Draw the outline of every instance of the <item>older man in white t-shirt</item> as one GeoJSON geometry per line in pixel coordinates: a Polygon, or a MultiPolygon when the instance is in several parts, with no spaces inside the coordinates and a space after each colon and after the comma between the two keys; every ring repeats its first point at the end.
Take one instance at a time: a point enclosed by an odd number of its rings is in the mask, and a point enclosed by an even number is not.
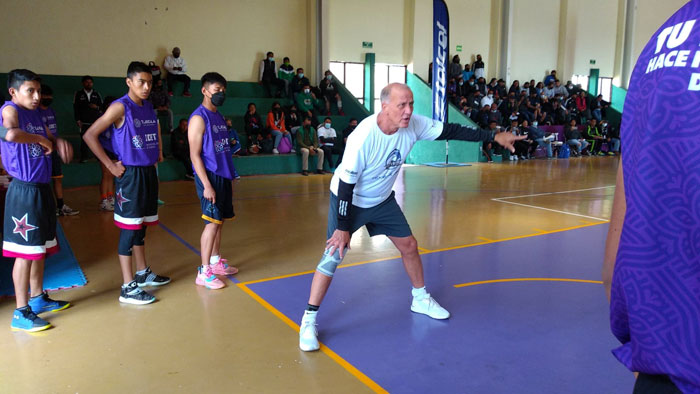
{"type": "Polygon", "coordinates": [[[327,247],[314,275],[309,300],[300,326],[300,348],[304,351],[319,350],[316,326],[316,314],[331,282],[333,274],[344,256],[350,242],[351,234],[364,225],[371,236],[383,234],[389,237],[401,254],[405,269],[413,286],[411,311],[427,315],[435,319],[447,319],[451,315],[435,301],[426,290],[423,275],[423,268],[416,241],[406,220],[394,197],[392,188],[401,167],[414,144],[419,140],[453,139],[475,141],[494,141],[513,151],[513,142],[522,138],[509,133],[496,134],[489,130],[473,129],[454,124],[444,124],[426,117],[413,114],[413,93],[407,85],[395,83],[387,86],[381,92],[381,113],[365,118],[357,127],[348,139],[343,159],[331,181],[331,192],[327,232],[327,247]]]}
{"type": "Polygon", "coordinates": [[[177,81],[182,82],[184,86],[183,96],[188,97],[192,97],[189,91],[191,79],[187,74],[187,65],[185,61],[181,56],[181,50],[177,47],[173,47],[172,54],[167,56],[164,61],[164,68],[168,71],[166,78],[167,84],[167,88],[169,96],[173,96],[173,92],[174,82],[177,81]]]}

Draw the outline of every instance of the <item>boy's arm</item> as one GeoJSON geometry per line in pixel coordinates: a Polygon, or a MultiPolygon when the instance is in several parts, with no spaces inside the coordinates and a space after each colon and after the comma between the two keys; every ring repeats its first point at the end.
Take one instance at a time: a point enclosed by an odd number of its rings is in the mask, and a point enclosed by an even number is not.
{"type": "Polygon", "coordinates": [[[3,125],[4,130],[0,131],[0,134],[4,134],[2,139],[5,141],[10,142],[26,144],[37,143],[41,145],[46,150],[46,154],[50,154],[53,150],[53,143],[48,139],[39,134],[35,134],[29,133],[19,128],[19,122],[17,110],[11,106],[6,106],[2,111],[3,125]]]}
{"type": "Polygon", "coordinates": [[[120,161],[113,163],[107,155],[104,149],[98,139],[99,135],[112,125],[117,123],[122,124],[124,121],[124,108],[121,103],[115,102],[106,110],[104,114],[93,123],[83,135],[83,139],[94,154],[113,175],[120,178],[126,170],[120,161]]]}
{"type": "Polygon", "coordinates": [[[204,187],[203,197],[215,204],[216,194],[207,176],[205,166],[201,156],[202,152],[203,138],[205,131],[205,124],[203,119],[201,116],[195,115],[190,118],[187,134],[190,147],[190,156],[195,172],[202,183],[204,187]]]}
{"type": "Polygon", "coordinates": [[[160,122],[158,122],[158,137],[159,153],[159,157],[158,162],[160,163],[164,161],[163,148],[163,144],[162,140],[161,131],[160,122]]]}

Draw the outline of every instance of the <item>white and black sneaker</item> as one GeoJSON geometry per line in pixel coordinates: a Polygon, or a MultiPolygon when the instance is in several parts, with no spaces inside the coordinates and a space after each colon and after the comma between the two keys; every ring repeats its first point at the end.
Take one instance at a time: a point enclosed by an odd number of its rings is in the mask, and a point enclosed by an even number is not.
{"type": "Polygon", "coordinates": [[[141,305],[149,304],[157,300],[154,296],[139,288],[136,282],[132,280],[127,286],[122,286],[119,299],[121,303],[141,305]]]}
{"type": "Polygon", "coordinates": [[[317,338],[318,334],[316,327],[316,312],[306,311],[302,319],[300,327],[299,344],[300,349],[306,352],[319,350],[320,346],[317,338]]]}
{"type": "Polygon", "coordinates": [[[161,286],[169,283],[172,280],[168,277],[162,276],[156,274],[151,271],[150,267],[147,267],[145,272],[143,274],[135,273],[134,281],[138,284],[139,287],[152,286],[161,286]]]}

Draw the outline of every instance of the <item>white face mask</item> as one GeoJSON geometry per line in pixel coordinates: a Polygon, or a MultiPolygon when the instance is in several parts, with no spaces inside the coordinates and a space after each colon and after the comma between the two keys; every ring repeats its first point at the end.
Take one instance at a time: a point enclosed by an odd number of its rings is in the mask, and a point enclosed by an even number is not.
{"type": "Polygon", "coordinates": [[[532,126],[533,124],[533,127],[536,127],[538,124],[538,122],[533,122],[532,126]]]}
{"type": "Polygon", "coordinates": [[[490,94],[489,93],[488,98],[493,98],[493,96],[494,95],[490,94]]]}
{"type": "Polygon", "coordinates": [[[304,89],[304,93],[307,94],[311,93],[310,92],[310,89],[304,89]]]}

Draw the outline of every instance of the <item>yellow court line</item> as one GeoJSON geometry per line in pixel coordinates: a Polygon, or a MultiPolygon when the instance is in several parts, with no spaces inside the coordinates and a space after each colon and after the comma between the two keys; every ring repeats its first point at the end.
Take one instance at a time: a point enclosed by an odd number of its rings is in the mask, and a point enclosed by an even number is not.
{"type": "Polygon", "coordinates": [[[500,279],[481,281],[464,283],[462,284],[453,285],[453,287],[458,288],[478,285],[483,284],[497,283],[510,282],[533,281],[547,281],[570,282],[588,283],[599,284],[603,284],[603,281],[591,280],[578,279],[558,278],[512,278],[508,279],[500,279]]]}
{"type": "Polygon", "coordinates": [[[536,228],[532,228],[532,230],[537,231],[541,233],[545,233],[548,231],[536,228]]]}
{"type": "Polygon", "coordinates": [[[421,252],[425,253],[429,253],[432,251],[421,247],[417,247],[417,249],[421,252]]]}
{"type": "MultiPolygon", "coordinates": [[[[486,240],[485,238],[479,237],[485,241],[474,243],[461,245],[450,247],[430,250],[423,254],[428,254],[483,245],[508,241],[513,240],[526,238],[548,234],[561,232],[588,227],[604,224],[609,222],[608,220],[590,224],[580,225],[550,231],[540,230],[542,232],[506,238],[494,240],[486,240]]],[[[314,273],[316,270],[310,270],[301,272],[266,278],[243,282],[240,284],[247,285],[298,276],[314,273]]],[[[342,265],[338,266],[338,269],[351,267],[389,260],[395,259],[400,257],[400,255],[396,256],[392,256],[342,265]]]]}
{"type": "Polygon", "coordinates": [[[492,242],[495,240],[487,238],[483,237],[477,237],[477,238],[487,242],[492,242]]]}
{"type": "Polygon", "coordinates": [[[594,223],[586,220],[580,219],[579,222],[586,224],[591,224],[594,223]]]}
{"type": "MultiPolygon", "coordinates": [[[[319,350],[325,354],[376,393],[387,393],[389,392],[375,382],[355,367],[325,345],[321,344],[320,349],[319,350]]],[[[301,327],[290,319],[250,289],[244,284],[239,283],[237,286],[268,310],[298,333],[300,328],[301,327]]]]}

